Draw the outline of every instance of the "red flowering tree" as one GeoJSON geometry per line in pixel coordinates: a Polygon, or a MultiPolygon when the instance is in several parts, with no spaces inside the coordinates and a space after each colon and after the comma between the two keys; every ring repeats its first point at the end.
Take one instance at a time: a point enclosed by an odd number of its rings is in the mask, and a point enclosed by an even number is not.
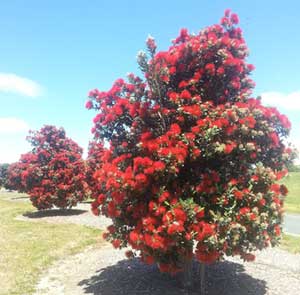
{"type": "MultiPolygon", "coordinates": [[[[286,174],[285,166],[289,159],[291,150],[282,143],[289,133],[290,121],[274,108],[262,106],[260,99],[251,98],[251,89],[255,86],[249,75],[254,67],[246,62],[248,52],[241,29],[237,27],[238,16],[227,10],[219,25],[209,26],[193,36],[184,28],[167,51],[156,52],[156,45],[153,37],[147,40],[148,55],[140,53],[138,57],[139,65],[144,74],[144,80],[130,73],[127,82],[119,78],[108,92],[91,91],[86,107],[97,111],[92,131],[95,137],[95,143],[104,148],[97,154],[98,168],[94,175],[97,186],[97,196],[92,204],[93,212],[110,217],[113,223],[104,235],[116,248],[128,246],[137,251],[145,263],[158,263],[160,271],[175,272],[181,269],[185,262],[195,257],[201,262],[208,263],[221,259],[225,255],[238,255],[247,260],[255,259],[252,251],[279,244],[284,198],[288,189],[276,182],[286,174]]],[[[128,256],[135,254],[128,251],[128,256]]]]}
{"type": "Polygon", "coordinates": [[[48,209],[54,206],[61,208],[70,208],[85,198],[87,185],[85,181],[85,165],[82,159],[82,149],[72,140],[66,136],[64,129],[46,125],[38,131],[31,131],[27,139],[32,144],[32,151],[21,156],[21,160],[13,167],[10,176],[11,181],[20,183],[19,190],[24,191],[29,194],[32,204],[39,209],[48,209]]]}
{"type": "Polygon", "coordinates": [[[26,170],[28,158],[27,159],[27,154],[23,154],[25,155],[21,155],[19,162],[16,162],[9,165],[7,172],[7,185],[6,187],[10,190],[15,190],[21,193],[25,192],[26,190],[22,180],[22,173],[26,170]]]}

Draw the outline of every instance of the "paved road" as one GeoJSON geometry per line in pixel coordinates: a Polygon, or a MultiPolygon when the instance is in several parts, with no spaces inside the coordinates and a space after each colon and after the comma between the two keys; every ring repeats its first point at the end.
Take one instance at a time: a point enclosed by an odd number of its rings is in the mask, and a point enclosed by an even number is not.
{"type": "Polygon", "coordinates": [[[283,226],[284,232],[293,234],[298,235],[300,236],[300,214],[285,214],[284,222],[283,226]]]}

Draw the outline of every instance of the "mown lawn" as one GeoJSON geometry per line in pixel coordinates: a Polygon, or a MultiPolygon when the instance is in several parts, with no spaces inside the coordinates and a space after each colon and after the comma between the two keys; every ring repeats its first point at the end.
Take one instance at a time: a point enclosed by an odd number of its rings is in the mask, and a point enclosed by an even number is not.
{"type": "Polygon", "coordinates": [[[290,172],[289,175],[282,180],[282,183],[286,185],[289,191],[288,195],[285,201],[285,208],[286,212],[295,213],[299,213],[300,215],[300,172],[290,172]]]}
{"type": "Polygon", "coordinates": [[[300,253],[300,237],[288,235],[284,234],[282,239],[281,242],[280,247],[285,250],[286,250],[294,254],[300,253]]]}
{"type": "Polygon", "coordinates": [[[25,195],[15,194],[10,193],[8,194],[0,193],[0,295],[19,295],[24,294],[28,295],[33,293],[40,274],[44,270],[55,260],[69,254],[74,254],[80,251],[89,245],[101,243],[101,234],[99,230],[77,225],[69,224],[52,224],[41,222],[35,222],[19,221],[14,218],[25,212],[34,211],[30,203],[22,201],[25,195]],[[13,201],[7,200],[9,198],[17,198],[13,201]]]}

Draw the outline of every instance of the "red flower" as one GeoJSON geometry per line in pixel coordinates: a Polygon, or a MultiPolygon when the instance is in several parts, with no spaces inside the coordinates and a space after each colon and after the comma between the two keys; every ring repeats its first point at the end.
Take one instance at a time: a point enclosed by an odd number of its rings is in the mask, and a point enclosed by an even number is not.
{"type": "Polygon", "coordinates": [[[231,12],[231,10],[230,9],[226,9],[224,13],[225,15],[225,17],[229,17],[231,12]]]}
{"type": "Polygon", "coordinates": [[[189,91],[187,90],[183,90],[180,95],[180,98],[183,99],[191,99],[191,95],[189,91]]]}
{"type": "Polygon", "coordinates": [[[268,134],[268,135],[270,139],[271,139],[275,146],[278,146],[279,144],[279,139],[277,133],[273,132],[271,133],[268,134]]]}
{"type": "Polygon", "coordinates": [[[241,215],[245,215],[249,213],[250,213],[250,209],[248,207],[244,207],[242,208],[241,208],[239,212],[241,215]]]}
{"type": "Polygon", "coordinates": [[[157,46],[156,46],[154,38],[150,37],[148,37],[146,42],[147,46],[151,51],[155,51],[155,50],[157,46]]]}
{"type": "Polygon", "coordinates": [[[212,226],[212,225],[209,224],[203,221],[202,220],[199,224],[199,228],[197,230],[198,234],[197,232],[196,240],[198,241],[202,241],[206,238],[213,235],[214,234],[214,230],[212,226]]]}
{"type": "Polygon", "coordinates": [[[118,239],[116,239],[112,241],[112,243],[114,247],[115,248],[119,248],[121,244],[121,241],[118,239]]]}
{"type": "Polygon", "coordinates": [[[91,109],[93,107],[93,103],[91,101],[87,101],[85,105],[85,106],[87,109],[91,109]]]}
{"type": "Polygon", "coordinates": [[[164,170],[166,165],[165,164],[164,162],[160,161],[156,161],[155,163],[154,161],[153,167],[155,171],[160,171],[164,170]]]}
{"type": "Polygon", "coordinates": [[[217,75],[218,75],[222,76],[225,72],[225,71],[224,67],[219,67],[217,70],[217,75]]]}
{"type": "Polygon", "coordinates": [[[239,191],[235,190],[237,191],[234,191],[234,195],[237,200],[242,200],[244,195],[243,192],[239,191]]]}
{"type": "Polygon", "coordinates": [[[173,211],[174,216],[177,221],[185,222],[187,218],[186,214],[182,209],[178,208],[174,208],[173,211]]]}
{"type": "Polygon", "coordinates": [[[207,72],[211,75],[214,75],[215,73],[215,65],[211,63],[207,64],[206,64],[205,68],[207,72]]]}
{"type": "Polygon", "coordinates": [[[233,24],[238,24],[239,22],[239,20],[238,15],[233,13],[233,15],[232,13],[230,19],[233,24]]]}
{"type": "Polygon", "coordinates": [[[129,237],[130,241],[136,244],[139,240],[139,234],[137,232],[133,231],[131,231],[129,235],[129,237]]]}
{"type": "Polygon", "coordinates": [[[230,24],[228,23],[230,23],[228,18],[226,17],[221,18],[221,22],[220,20],[221,25],[225,26],[228,25],[230,24]]]}
{"type": "Polygon", "coordinates": [[[220,257],[220,253],[217,251],[204,252],[196,250],[196,256],[199,261],[203,263],[210,264],[214,262],[220,257]]]}
{"type": "Polygon", "coordinates": [[[178,88],[184,88],[188,86],[188,82],[184,81],[181,81],[178,86],[178,88]]]}
{"type": "Polygon", "coordinates": [[[263,199],[261,199],[258,201],[260,206],[262,207],[266,205],[266,200],[262,198],[263,199]]]}
{"type": "Polygon", "coordinates": [[[169,199],[170,195],[170,193],[168,192],[164,192],[160,195],[159,200],[159,202],[162,203],[168,199],[169,199]]]}
{"type": "Polygon", "coordinates": [[[229,143],[231,144],[226,144],[225,147],[225,151],[224,149],[225,154],[230,154],[235,147],[236,149],[236,144],[234,143],[229,143]]]}
{"type": "Polygon", "coordinates": [[[281,230],[280,226],[276,224],[274,227],[274,231],[276,236],[280,236],[281,232],[281,230]]]}
{"type": "Polygon", "coordinates": [[[175,100],[176,102],[178,98],[178,94],[175,92],[170,92],[169,95],[170,100],[175,102],[175,100]]]}
{"type": "Polygon", "coordinates": [[[139,173],[141,174],[137,174],[135,177],[135,180],[139,183],[146,183],[147,181],[147,176],[145,174],[139,173]]]}
{"type": "Polygon", "coordinates": [[[175,233],[179,233],[184,231],[184,228],[182,224],[178,222],[175,222],[171,223],[168,227],[167,233],[170,235],[173,235],[175,233]]]}
{"type": "Polygon", "coordinates": [[[199,149],[194,149],[192,153],[193,155],[193,157],[197,158],[196,157],[200,156],[201,152],[201,150],[199,149]]]}

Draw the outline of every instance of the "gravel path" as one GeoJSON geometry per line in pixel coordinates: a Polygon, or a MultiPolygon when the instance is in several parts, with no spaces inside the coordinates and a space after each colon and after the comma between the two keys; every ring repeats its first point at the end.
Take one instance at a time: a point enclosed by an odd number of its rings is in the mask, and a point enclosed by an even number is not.
{"type": "MultiPolygon", "coordinates": [[[[88,249],[81,253],[57,262],[44,274],[37,287],[36,295],[55,295],[59,294],[72,295],[94,294],[109,295],[119,295],[123,294],[132,295],[144,294],[149,295],[160,295],[199,294],[199,280],[195,276],[193,289],[189,291],[182,289],[182,276],[173,277],[166,274],[160,274],[156,267],[143,265],[137,259],[129,260],[124,259],[124,252],[113,249],[109,244],[100,249],[88,249]]],[[[251,263],[244,263],[238,259],[232,257],[226,261],[212,265],[206,268],[206,294],[217,295],[264,295],[295,295],[300,293],[300,256],[290,254],[280,250],[271,249],[258,254],[257,262],[251,263]]]]}

